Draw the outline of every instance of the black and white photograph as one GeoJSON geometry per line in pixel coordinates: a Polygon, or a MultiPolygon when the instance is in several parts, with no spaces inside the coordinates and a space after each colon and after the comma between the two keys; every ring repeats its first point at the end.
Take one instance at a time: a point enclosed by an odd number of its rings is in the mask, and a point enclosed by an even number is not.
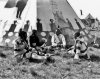
{"type": "Polygon", "coordinates": [[[98,0],[0,0],[0,79],[100,79],[100,12],[99,7],[100,9],[100,1],[98,0]]]}

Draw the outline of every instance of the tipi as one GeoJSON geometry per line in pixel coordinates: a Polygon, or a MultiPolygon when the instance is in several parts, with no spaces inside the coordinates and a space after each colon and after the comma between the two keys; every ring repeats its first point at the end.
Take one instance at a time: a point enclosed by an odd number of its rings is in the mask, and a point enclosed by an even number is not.
{"type": "Polygon", "coordinates": [[[87,29],[96,30],[99,28],[99,21],[96,17],[95,19],[90,13],[85,17],[87,18],[82,19],[82,21],[86,27],[87,29]]]}
{"type": "Polygon", "coordinates": [[[61,28],[65,27],[69,27],[68,22],[67,24],[67,19],[70,21],[74,30],[79,30],[77,29],[83,28],[81,29],[85,28],[85,27],[79,18],[76,14],[72,7],[71,6],[68,2],[67,0],[37,0],[37,17],[40,18],[44,28],[44,31],[46,28],[46,30],[50,28],[49,23],[50,23],[50,19],[54,19],[58,25],[61,25],[61,28]],[[76,18],[79,23],[81,27],[79,27],[75,20],[76,18]]]}
{"type": "MultiPolygon", "coordinates": [[[[6,31],[7,31],[9,32],[4,32],[3,41],[3,45],[6,41],[10,46],[13,44],[13,41],[16,37],[17,33],[19,29],[20,28],[22,27],[21,24],[22,23],[26,21],[28,18],[31,22],[32,27],[33,26],[32,28],[35,29],[36,29],[36,24],[35,26],[36,22],[36,18],[40,19],[40,23],[42,24],[42,30],[43,31],[39,32],[39,36],[43,38],[49,39],[48,44],[49,43],[48,45],[50,45],[50,36],[52,36],[53,32],[52,33],[52,29],[50,25],[50,19],[53,19],[56,27],[60,26],[58,27],[60,27],[63,34],[66,35],[68,34],[69,36],[73,36],[73,33],[78,30],[82,30],[80,31],[84,34],[82,35],[86,35],[88,33],[86,29],[85,31],[85,27],[78,16],[77,15],[71,6],[68,2],[67,0],[37,0],[37,4],[33,2],[36,0],[28,0],[26,7],[26,8],[23,13],[22,16],[23,18],[20,22],[19,20],[19,25],[16,25],[18,26],[12,28],[6,24],[5,25],[6,31]],[[32,4],[37,5],[37,8],[32,6],[34,5],[32,4]],[[36,14],[34,13],[37,13],[36,15],[37,15],[37,17],[32,15],[36,14]],[[36,9],[33,9],[34,8],[36,9]],[[36,11],[38,12],[35,12],[36,11]]],[[[88,40],[88,36],[84,37],[87,39],[85,40],[88,40]]],[[[72,37],[69,37],[69,39],[72,39],[72,37]]],[[[30,28],[29,26],[30,30],[31,30],[31,26],[30,28]]]]}
{"type": "Polygon", "coordinates": [[[68,35],[67,38],[69,38],[68,44],[71,38],[72,39],[74,38],[69,36],[73,36],[73,33],[78,30],[82,30],[80,31],[84,34],[82,35],[86,35],[85,39],[88,40],[89,37],[87,35],[88,31],[84,29],[86,28],[85,27],[84,25],[81,21],[80,19],[75,12],[67,0],[37,0],[37,19],[38,17],[41,21],[43,27],[43,31],[53,31],[50,29],[52,29],[50,25],[50,19],[53,19],[55,22],[56,27],[60,26],[59,27],[61,28],[64,35],[68,35]]]}
{"type": "Polygon", "coordinates": [[[94,17],[89,13],[86,17],[85,19],[94,19],[94,17]]]}

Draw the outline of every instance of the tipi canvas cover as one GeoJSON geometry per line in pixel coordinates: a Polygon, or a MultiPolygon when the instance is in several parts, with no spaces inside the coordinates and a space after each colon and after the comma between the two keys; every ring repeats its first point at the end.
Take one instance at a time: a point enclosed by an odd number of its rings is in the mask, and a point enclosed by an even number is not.
{"type": "MultiPolygon", "coordinates": [[[[68,2],[67,0],[37,0],[37,19],[38,17],[41,21],[43,27],[43,31],[53,31],[50,29],[52,29],[50,25],[50,19],[53,19],[57,28],[59,26],[61,28],[64,35],[67,35],[66,38],[69,38],[69,41],[66,42],[68,42],[72,39],[74,38],[70,36],[73,36],[74,31],[81,30],[82,30],[82,32],[85,36],[86,34],[86,33],[84,29],[85,29],[85,27],[78,16],[77,15],[71,6],[68,2]]],[[[88,40],[88,39],[86,36],[85,38],[88,40]]]]}
{"type": "Polygon", "coordinates": [[[85,28],[85,27],[79,18],[76,14],[72,7],[71,6],[68,2],[67,0],[37,0],[37,17],[40,18],[43,25],[44,30],[50,29],[49,22],[50,24],[50,19],[54,19],[57,24],[62,26],[60,26],[61,28],[66,27],[70,27],[68,24],[66,19],[68,19],[71,23],[74,30],[77,30],[81,28],[85,28]],[[78,26],[75,20],[76,18],[78,22],[79,22],[80,26],[78,26]]]}

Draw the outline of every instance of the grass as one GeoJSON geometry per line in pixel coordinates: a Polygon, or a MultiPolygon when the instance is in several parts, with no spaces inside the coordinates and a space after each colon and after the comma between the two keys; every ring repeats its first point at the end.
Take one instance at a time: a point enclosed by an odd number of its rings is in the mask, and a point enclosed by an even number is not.
{"type": "Polygon", "coordinates": [[[43,61],[39,61],[35,60],[33,61],[32,59],[28,60],[24,60],[18,63],[16,60],[17,59],[13,57],[13,50],[11,49],[0,48],[0,79],[100,79],[100,58],[95,56],[91,56],[92,59],[90,60],[88,60],[83,57],[82,57],[80,61],[77,61],[73,60],[73,56],[66,54],[66,52],[58,52],[56,56],[52,56],[52,58],[48,58],[47,60],[43,61]]]}

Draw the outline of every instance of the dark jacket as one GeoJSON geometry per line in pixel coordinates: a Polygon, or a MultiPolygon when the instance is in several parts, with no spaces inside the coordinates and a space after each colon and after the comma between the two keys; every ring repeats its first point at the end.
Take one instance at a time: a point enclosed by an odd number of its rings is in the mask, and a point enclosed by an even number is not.
{"type": "Polygon", "coordinates": [[[29,38],[30,46],[32,47],[36,47],[32,45],[34,44],[32,43],[36,43],[36,46],[39,46],[39,40],[38,36],[34,35],[35,36],[31,35],[29,38]]]}

